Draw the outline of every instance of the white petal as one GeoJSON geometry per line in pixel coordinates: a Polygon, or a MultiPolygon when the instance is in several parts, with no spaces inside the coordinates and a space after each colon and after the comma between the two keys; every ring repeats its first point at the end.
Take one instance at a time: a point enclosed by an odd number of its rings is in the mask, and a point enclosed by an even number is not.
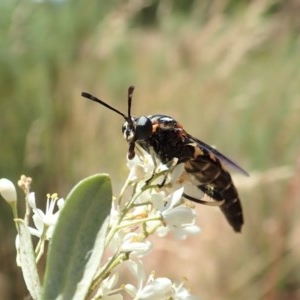
{"type": "MultiPolygon", "coordinates": [[[[136,203],[144,203],[150,200],[152,196],[151,197],[151,192],[149,190],[145,190],[147,191],[142,192],[136,200],[136,203]]],[[[142,183],[141,187],[143,187],[144,183],[142,182],[140,183],[142,183]]]]}
{"type": "Polygon", "coordinates": [[[171,183],[173,183],[177,181],[177,180],[182,174],[184,170],[184,163],[181,163],[177,165],[176,166],[171,174],[171,181],[170,179],[171,183]]]}
{"type": "Polygon", "coordinates": [[[5,178],[1,178],[0,181],[0,193],[3,198],[9,203],[12,203],[17,201],[17,196],[16,189],[12,181],[9,180],[5,178]]]}
{"type": "Polygon", "coordinates": [[[195,216],[195,215],[192,209],[187,207],[181,206],[166,211],[162,213],[162,214],[167,225],[172,226],[179,226],[185,224],[189,224],[193,222],[194,222],[195,216]]]}
{"type": "Polygon", "coordinates": [[[173,287],[175,291],[174,300],[198,300],[199,298],[195,296],[191,295],[190,291],[189,291],[182,283],[177,286],[174,285],[173,287]]]}
{"type": "Polygon", "coordinates": [[[135,297],[137,293],[137,289],[131,284],[126,284],[124,285],[124,289],[131,297],[135,297]]]}
{"type": "Polygon", "coordinates": [[[55,227],[53,226],[51,226],[47,228],[46,235],[46,240],[50,240],[52,238],[54,230],[55,227]]]}
{"type": "Polygon", "coordinates": [[[171,197],[170,202],[171,203],[170,207],[174,207],[178,205],[181,201],[182,196],[184,189],[184,187],[182,187],[180,188],[174,192],[173,193],[171,197]]]}
{"type": "Polygon", "coordinates": [[[156,231],[157,235],[160,237],[165,237],[170,231],[169,227],[166,227],[163,226],[159,227],[156,231]]]}
{"type": "Polygon", "coordinates": [[[117,283],[119,278],[119,274],[120,273],[116,272],[107,277],[107,278],[103,280],[94,298],[97,299],[118,300],[123,299],[122,295],[120,294],[112,295],[108,296],[117,283]]]}
{"type": "Polygon", "coordinates": [[[134,181],[141,180],[143,179],[145,175],[145,171],[143,167],[139,165],[136,165],[132,168],[131,168],[129,176],[130,180],[134,181]]]}
{"type": "Polygon", "coordinates": [[[140,289],[142,287],[145,280],[145,273],[144,266],[140,259],[137,258],[133,259],[132,257],[126,262],[124,262],[124,264],[138,281],[138,285],[140,289]]]}
{"type": "Polygon", "coordinates": [[[142,255],[147,253],[151,249],[152,245],[150,241],[147,240],[143,241],[139,241],[139,235],[135,233],[127,233],[124,238],[123,243],[120,248],[121,251],[126,252],[132,252],[132,254],[138,255],[142,255]]]}
{"type": "Polygon", "coordinates": [[[106,288],[110,290],[117,284],[119,277],[119,273],[115,272],[117,273],[114,273],[107,278],[103,280],[102,284],[105,285],[106,288]]]}
{"type": "Polygon", "coordinates": [[[48,226],[54,226],[57,220],[59,215],[58,210],[57,213],[53,214],[46,214],[43,220],[44,223],[48,226]]]}
{"type": "Polygon", "coordinates": [[[61,210],[63,207],[65,203],[65,200],[62,198],[61,198],[57,200],[57,205],[59,210],[61,210]]]}
{"type": "Polygon", "coordinates": [[[34,192],[30,192],[30,194],[28,196],[28,202],[30,206],[32,209],[36,209],[35,193],[34,192]]]}
{"type": "Polygon", "coordinates": [[[152,245],[150,241],[146,241],[142,242],[127,242],[122,245],[120,249],[121,251],[126,252],[132,252],[132,254],[137,255],[143,255],[149,252],[152,247],[152,245]]]}
{"type": "Polygon", "coordinates": [[[197,234],[201,232],[201,228],[197,225],[193,224],[189,224],[191,225],[186,225],[185,227],[185,231],[189,234],[197,234]]]}
{"type": "Polygon", "coordinates": [[[127,167],[130,169],[136,166],[137,165],[141,165],[141,161],[138,156],[136,156],[132,159],[128,159],[128,156],[127,159],[127,167]]]}
{"type": "Polygon", "coordinates": [[[171,297],[174,292],[172,288],[172,283],[170,279],[166,278],[157,278],[151,282],[146,285],[138,294],[138,299],[145,300],[159,300],[171,297]]]}
{"type": "Polygon", "coordinates": [[[47,205],[46,211],[46,215],[52,215],[54,210],[56,201],[51,199],[49,205],[48,207],[47,205]]]}
{"type": "Polygon", "coordinates": [[[28,227],[28,229],[31,235],[35,236],[40,238],[42,233],[43,232],[41,232],[34,228],[30,227],[28,227]]]}
{"type": "Polygon", "coordinates": [[[175,228],[173,226],[172,230],[175,238],[178,239],[182,240],[187,238],[190,235],[194,235],[200,233],[200,227],[199,227],[196,225],[187,225],[183,227],[175,228]]]}
{"type": "Polygon", "coordinates": [[[35,214],[32,217],[34,224],[37,229],[40,233],[42,233],[44,228],[44,224],[43,219],[41,219],[39,215],[35,214]]]}
{"type": "Polygon", "coordinates": [[[152,193],[151,196],[151,201],[154,205],[157,210],[162,211],[165,209],[166,201],[166,194],[162,191],[158,193],[152,193]]]}

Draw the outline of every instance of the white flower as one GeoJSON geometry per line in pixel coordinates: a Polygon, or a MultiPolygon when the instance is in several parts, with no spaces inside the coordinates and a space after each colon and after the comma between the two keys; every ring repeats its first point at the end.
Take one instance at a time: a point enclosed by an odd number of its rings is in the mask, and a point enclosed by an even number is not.
{"type": "Polygon", "coordinates": [[[41,238],[43,234],[48,241],[51,238],[53,233],[54,227],[58,218],[60,210],[61,210],[64,204],[64,201],[61,197],[59,200],[56,194],[51,195],[47,195],[46,211],[45,213],[40,209],[36,208],[35,195],[32,191],[28,197],[28,202],[33,211],[33,215],[32,217],[34,224],[36,228],[28,227],[31,234],[41,238]],[[56,202],[58,209],[54,214],[54,209],[56,202]]]}
{"type": "Polygon", "coordinates": [[[120,250],[124,252],[129,252],[134,255],[138,256],[147,254],[151,249],[152,247],[152,243],[148,240],[139,241],[139,235],[136,233],[131,232],[131,233],[126,234],[123,240],[123,244],[121,245],[120,250]]]}
{"type": "Polygon", "coordinates": [[[143,149],[140,146],[136,145],[137,155],[131,160],[127,158],[127,165],[130,170],[129,179],[134,182],[138,182],[139,187],[144,186],[147,181],[152,178],[154,174],[163,173],[155,179],[151,180],[151,184],[153,185],[157,184],[158,185],[164,182],[165,184],[174,183],[181,175],[184,169],[184,164],[175,165],[178,160],[176,157],[173,162],[173,166],[168,166],[162,163],[156,158],[154,158],[148,153],[143,149]],[[167,172],[172,168],[172,172],[167,172]]]}
{"type": "Polygon", "coordinates": [[[195,220],[195,215],[196,217],[195,211],[188,207],[180,206],[170,209],[166,210],[162,212],[162,216],[164,217],[164,220],[168,227],[169,226],[178,227],[182,225],[189,224],[193,223],[195,220]]]}
{"type": "Polygon", "coordinates": [[[184,188],[182,187],[180,188],[167,197],[165,196],[164,198],[160,197],[161,198],[157,197],[153,198],[152,200],[157,209],[163,213],[165,213],[180,205],[184,188]]]}
{"type": "Polygon", "coordinates": [[[1,178],[0,181],[0,193],[3,198],[10,204],[11,204],[17,201],[17,196],[16,189],[13,183],[9,180],[5,178],[1,178]]]}
{"type": "Polygon", "coordinates": [[[128,268],[137,280],[137,286],[128,283],[124,285],[124,289],[129,295],[135,299],[144,300],[167,300],[171,299],[176,300],[197,300],[198,298],[190,294],[189,290],[185,287],[183,282],[179,284],[173,283],[169,278],[163,277],[155,278],[153,271],[146,280],[145,271],[141,260],[137,259],[131,259],[125,263],[128,268]]]}
{"type": "Polygon", "coordinates": [[[131,260],[127,262],[127,265],[133,274],[138,280],[137,287],[131,284],[125,284],[124,287],[125,291],[132,297],[135,299],[144,300],[159,300],[168,299],[172,297],[174,293],[174,289],[172,287],[172,281],[166,277],[154,278],[154,274],[152,272],[146,281],[145,273],[142,264],[140,260],[135,261],[131,260]]]}
{"type": "Polygon", "coordinates": [[[143,256],[150,252],[151,248],[152,250],[152,245],[151,241],[141,238],[140,234],[133,232],[125,233],[124,230],[120,230],[116,232],[115,233],[109,245],[110,250],[113,252],[121,251],[126,253],[130,253],[130,258],[132,255],[138,257],[143,256]]]}
{"type": "Polygon", "coordinates": [[[199,299],[198,297],[191,295],[188,289],[184,286],[183,282],[178,285],[174,284],[173,287],[175,293],[173,297],[174,300],[195,300],[199,299]]]}
{"type": "MultiPolygon", "coordinates": [[[[115,253],[126,254],[127,261],[122,261],[122,265],[127,265],[129,269],[137,280],[136,286],[130,283],[121,286],[133,299],[146,300],[167,300],[171,299],[186,300],[193,300],[193,298],[189,298],[190,294],[182,285],[175,285],[169,278],[163,277],[156,278],[153,273],[146,277],[143,265],[140,258],[146,254],[151,250],[152,246],[151,242],[147,240],[147,237],[157,231],[160,236],[166,235],[168,232],[172,232],[174,236],[182,239],[187,237],[188,235],[197,233],[201,230],[195,223],[196,213],[192,208],[185,206],[182,197],[184,189],[178,179],[181,175],[184,169],[184,164],[176,165],[177,161],[175,159],[172,166],[166,165],[153,160],[152,156],[139,147],[137,147],[137,154],[133,160],[128,160],[127,164],[130,170],[130,173],[126,182],[119,195],[113,203],[111,212],[110,225],[111,230],[108,235],[108,241],[110,250],[115,253]],[[128,191],[127,188],[131,188],[132,194],[130,199],[123,203],[122,201],[128,191]]],[[[108,293],[102,286],[100,294],[104,297],[113,295],[114,292],[118,293],[119,289],[108,293]]]]}
{"type": "Polygon", "coordinates": [[[156,280],[152,274],[151,274],[148,279],[145,286],[141,289],[137,291],[136,296],[138,299],[145,300],[154,300],[169,299],[173,294],[172,285],[172,281],[169,279],[165,277],[156,278],[156,280]]]}
{"type": "Polygon", "coordinates": [[[170,231],[173,232],[174,236],[179,239],[185,239],[188,235],[192,234],[196,234],[200,232],[200,228],[195,224],[196,214],[192,208],[181,205],[181,199],[183,192],[184,188],[182,187],[171,194],[167,199],[163,199],[158,197],[154,197],[153,201],[155,205],[160,212],[164,220],[165,226],[162,226],[157,229],[157,232],[160,237],[166,236],[170,231]]]}
{"type": "Polygon", "coordinates": [[[182,240],[187,238],[188,236],[197,234],[201,232],[201,231],[200,227],[194,224],[187,224],[180,227],[161,227],[157,229],[157,233],[159,237],[165,237],[168,233],[172,232],[174,237],[179,240],[182,240]]]}

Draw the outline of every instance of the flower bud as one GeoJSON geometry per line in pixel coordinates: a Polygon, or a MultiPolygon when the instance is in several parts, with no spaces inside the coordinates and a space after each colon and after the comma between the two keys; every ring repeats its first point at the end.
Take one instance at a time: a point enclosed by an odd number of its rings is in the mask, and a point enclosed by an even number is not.
{"type": "Polygon", "coordinates": [[[3,198],[10,204],[12,204],[17,201],[17,195],[15,187],[13,183],[9,180],[5,178],[1,178],[0,181],[0,193],[3,198]]]}

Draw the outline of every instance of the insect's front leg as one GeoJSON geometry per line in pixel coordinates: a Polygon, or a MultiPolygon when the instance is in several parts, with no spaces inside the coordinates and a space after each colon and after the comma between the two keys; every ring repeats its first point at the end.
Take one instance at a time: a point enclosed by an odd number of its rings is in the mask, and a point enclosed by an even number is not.
{"type": "Polygon", "coordinates": [[[150,149],[150,154],[152,158],[154,166],[154,169],[152,175],[146,182],[146,184],[148,184],[154,179],[155,175],[163,175],[163,179],[161,183],[157,184],[158,187],[161,188],[165,185],[167,179],[169,174],[172,173],[177,164],[178,160],[177,158],[174,158],[165,164],[167,168],[167,170],[159,172],[158,173],[158,168],[159,164],[157,160],[157,156],[156,156],[154,151],[152,147],[150,149]]]}
{"type": "MultiPolygon", "coordinates": [[[[149,179],[146,180],[146,185],[150,185],[152,181],[156,178],[160,176],[163,176],[162,182],[156,185],[160,188],[164,186],[166,182],[168,175],[168,174],[172,173],[177,164],[178,160],[178,158],[173,158],[164,165],[168,168],[165,170],[159,171],[158,169],[161,164],[160,160],[159,159],[155,153],[154,149],[151,145],[150,147],[148,147],[147,151],[150,155],[154,166],[153,171],[149,179]]],[[[137,154],[141,156],[143,156],[142,152],[142,148],[137,144],[136,146],[137,154]]]]}
{"type": "Polygon", "coordinates": [[[149,150],[149,152],[151,156],[154,166],[153,172],[150,178],[146,180],[146,185],[149,185],[150,183],[153,179],[156,173],[158,166],[157,159],[155,155],[155,153],[153,147],[150,147],[149,150]]]}
{"type": "Polygon", "coordinates": [[[160,188],[164,186],[166,182],[168,175],[172,173],[173,172],[175,167],[176,167],[178,160],[177,158],[174,158],[166,164],[166,165],[168,169],[166,173],[165,171],[164,177],[162,183],[158,184],[159,189],[160,188]]]}

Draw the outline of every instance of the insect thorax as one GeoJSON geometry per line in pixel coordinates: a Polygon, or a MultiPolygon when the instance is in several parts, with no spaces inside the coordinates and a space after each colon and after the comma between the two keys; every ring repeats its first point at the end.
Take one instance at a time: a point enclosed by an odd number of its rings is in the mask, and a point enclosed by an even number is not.
{"type": "Polygon", "coordinates": [[[141,140],[136,141],[141,147],[149,153],[151,152],[150,148],[152,147],[156,155],[161,162],[165,164],[171,161],[175,158],[178,158],[178,163],[184,162],[192,158],[194,154],[194,148],[190,145],[190,141],[188,137],[180,124],[172,118],[167,116],[161,115],[152,115],[147,117],[152,121],[152,133],[147,139],[141,140]]]}

